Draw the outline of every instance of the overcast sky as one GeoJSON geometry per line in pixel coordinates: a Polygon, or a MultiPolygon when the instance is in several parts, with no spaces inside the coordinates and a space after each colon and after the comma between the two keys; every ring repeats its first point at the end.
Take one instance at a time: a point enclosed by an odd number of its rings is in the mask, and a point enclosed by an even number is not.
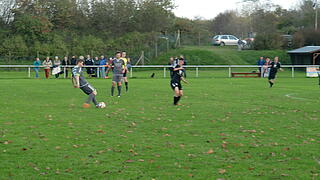
{"type": "MultiPolygon", "coordinates": [[[[205,19],[212,19],[217,15],[222,12],[226,10],[235,10],[240,7],[240,2],[243,0],[174,0],[177,7],[174,11],[175,15],[181,17],[186,17],[192,19],[194,19],[194,17],[199,16],[205,19]]],[[[281,6],[284,8],[289,9],[295,7],[298,3],[299,5],[300,0],[272,0],[273,3],[281,6]]]]}

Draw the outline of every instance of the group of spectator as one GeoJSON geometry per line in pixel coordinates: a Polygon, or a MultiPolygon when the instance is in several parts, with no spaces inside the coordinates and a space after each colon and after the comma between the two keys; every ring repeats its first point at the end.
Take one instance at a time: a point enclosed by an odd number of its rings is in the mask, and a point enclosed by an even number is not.
{"type": "MultiPolygon", "coordinates": [[[[42,63],[38,57],[37,57],[33,64],[36,75],[34,76],[39,79],[39,71],[40,67],[43,67],[45,74],[46,79],[48,79],[49,78],[51,74],[55,76],[55,78],[59,78],[60,75],[65,73],[65,77],[68,77],[68,73],[70,68],[60,68],[63,66],[69,66],[67,65],[75,66],[77,61],[77,56],[72,56],[69,60],[68,56],[64,56],[62,60],[57,56],[56,55],[52,61],[50,57],[46,57],[44,61],[42,63]]],[[[91,58],[91,56],[87,54],[84,64],[87,66],[86,71],[89,77],[95,77],[108,78],[107,73],[108,65],[112,63],[113,58],[109,58],[107,61],[107,59],[103,54],[99,57],[97,57],[91,58]],[[89,67],[91,66],[101,66],[99,67],[89,67]]]]}

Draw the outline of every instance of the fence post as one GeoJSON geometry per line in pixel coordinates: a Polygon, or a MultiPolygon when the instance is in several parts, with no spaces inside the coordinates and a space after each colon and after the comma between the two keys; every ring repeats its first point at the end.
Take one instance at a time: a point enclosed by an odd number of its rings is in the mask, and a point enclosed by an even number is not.
{"type": "Polygon", "coordinates": [[[132,79],[133,75],[133,69],[134,68],[130,67],[130,76],[132,79]]]}
{"type": "Polygon", "coordinates": [[[101,71],[100,65],[99,65],[96,70],[97,79],[98,78],[100,78],[100,69],[101,71]]]}
{"type": "Polygon", "coordinates": [[[198,79],[199,75],[199,69],[200,68],[196,67],[196,76],[198,79]]]}
{"type": "Polygon", "coordinates": [[[64,77],[66,80],[66,67],[64,65],[64,77]]]}
{"type": "Polygon", "coordinates": [[[295,72],[294,73],[295,70],[293,65],[292,68],[292,78],[296,77],[295,76],[294,74],[295,72]]]}
{"type": "Polygon", "coordinates": [[[31,78],[31,69],[29,65],[28,68],[28,77],[31,78]]]}
{"type": "Polygon", "coordinates": [[[229,78],[231,78],[231,66],[229,66],[229,78]]]}
{"type": "Polygon", "coordinates": [[[164,67],[164,78],[166,78],[166,67],[164,67]]]}

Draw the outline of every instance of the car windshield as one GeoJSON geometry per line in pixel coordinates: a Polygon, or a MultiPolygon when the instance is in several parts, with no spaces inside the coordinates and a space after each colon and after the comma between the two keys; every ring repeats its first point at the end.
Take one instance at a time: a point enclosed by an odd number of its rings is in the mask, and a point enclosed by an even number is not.
{"type": "Polygon", "coordinates": [[[218,39],[219,38],[218,34],[217,36],[214,36],[213,39],[218,39]]]}

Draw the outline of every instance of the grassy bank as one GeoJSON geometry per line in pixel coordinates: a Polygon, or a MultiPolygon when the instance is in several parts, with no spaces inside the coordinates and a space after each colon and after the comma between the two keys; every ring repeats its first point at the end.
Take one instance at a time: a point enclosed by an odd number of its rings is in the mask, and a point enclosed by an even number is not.
{"type": "Polygon", "coordinates": [[[278,56],[283,64],[290,64],[290,60],[288,55],[287,55],[286,51],[280,50],[259,50],[261,51],[253,50],[248,50],[238,51],[235,46],[228,47],[206,46],[201,47],[195,46],[188,46],[178,49],[170,50],[170,51],[155,58],[150,61],[149,64],[167,64],[170,56],[176,57],[174,56],[184,55],[190,65],[250,65],[254,64],[255,65],[260,56],[268,57],[272,58],[278,56]]]}

